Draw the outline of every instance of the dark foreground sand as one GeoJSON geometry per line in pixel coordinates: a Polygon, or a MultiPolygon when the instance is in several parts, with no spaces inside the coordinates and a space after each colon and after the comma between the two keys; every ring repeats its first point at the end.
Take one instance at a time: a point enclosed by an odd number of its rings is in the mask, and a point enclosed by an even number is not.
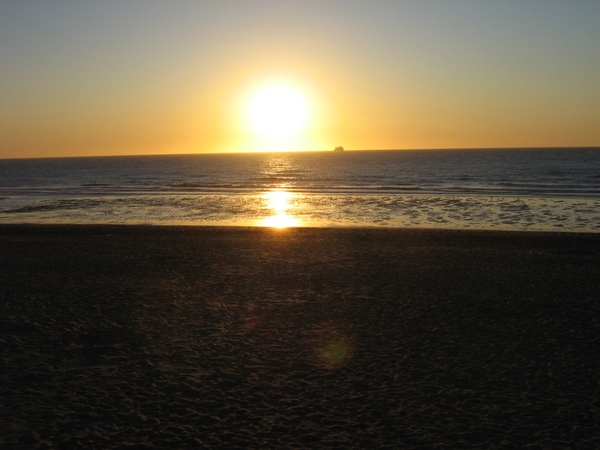
{"type": "Polygon", "coordinates": [[[600,235],[505,233],[401,230],[300,229],[279,231],[266,229],[65,226],[0,226],[0,447],[5,448],[361,448],[599,448],[600,439],[600,235]]]}

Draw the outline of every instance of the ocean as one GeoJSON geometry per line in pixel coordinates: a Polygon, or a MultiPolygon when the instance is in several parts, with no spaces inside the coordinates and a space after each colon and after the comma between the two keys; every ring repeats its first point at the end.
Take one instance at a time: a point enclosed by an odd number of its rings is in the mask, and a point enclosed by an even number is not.
{"type": "Polygon", "coordinates": [[[322,152],[172,155],[0,160],[0,223],[52,223],[255,226],[390,227],[600,232],[600,148],[500,149],[322,152]]]}

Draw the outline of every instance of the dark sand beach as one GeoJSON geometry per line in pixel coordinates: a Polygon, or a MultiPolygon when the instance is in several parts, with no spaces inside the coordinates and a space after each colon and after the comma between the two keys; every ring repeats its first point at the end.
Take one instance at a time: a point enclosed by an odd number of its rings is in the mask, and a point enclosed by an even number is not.
{"type": "Polygon", "coordinates": [[[340,229],[272,229],[189,227],[0,225],[0,448],[252,448],[256,449],[379,448],[526,448],[531,449],[600,448],[600,235],[426,230],[340,229]]]}

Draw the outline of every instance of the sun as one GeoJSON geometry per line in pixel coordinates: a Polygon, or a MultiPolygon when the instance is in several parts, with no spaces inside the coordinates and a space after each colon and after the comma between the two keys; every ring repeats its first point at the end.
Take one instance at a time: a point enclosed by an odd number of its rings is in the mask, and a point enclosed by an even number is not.
{"type": "Polygon", "coordinates": [[[250,96],[247,102],[246,109],[247,122],[252,132],[260,137],[273,140],[282,139],[288,139],[300,135],[306,128],[310,113],[309,103],[305,95],[297,88],[292,85],[284,83],[271,83],[256,89],[250,96]]]}

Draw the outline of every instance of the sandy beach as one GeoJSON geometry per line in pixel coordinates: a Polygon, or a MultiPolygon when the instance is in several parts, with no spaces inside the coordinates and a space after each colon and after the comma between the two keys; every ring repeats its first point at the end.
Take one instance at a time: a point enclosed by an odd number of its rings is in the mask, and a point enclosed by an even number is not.
{"type": "Polygon", "coordinates": [[[0,230],[0,448],[92,448],[113,449],[212,448],[243,449],[392,448],[405,449],[458,448],[600,449],[600,234],[378,229],[283,229],[199,227],[1,225],[0,230]]]}

